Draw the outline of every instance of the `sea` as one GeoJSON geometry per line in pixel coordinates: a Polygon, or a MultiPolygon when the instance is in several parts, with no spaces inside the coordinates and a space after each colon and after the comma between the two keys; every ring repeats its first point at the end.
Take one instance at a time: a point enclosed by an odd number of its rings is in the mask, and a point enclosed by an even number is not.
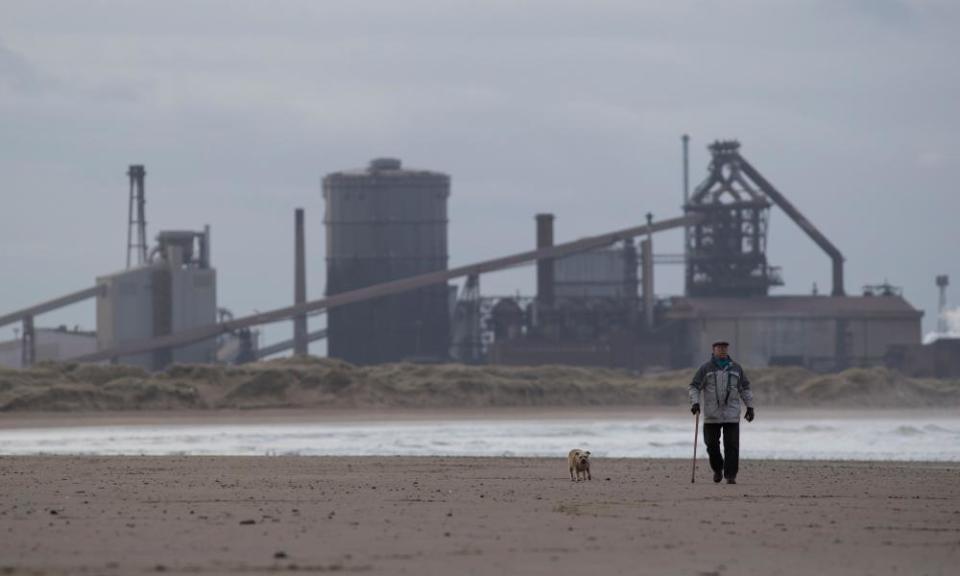
{"type": "MultiPolygon", "coordinates": [[[[592,451],[593,457],[620,458],[691,458],[694,448],[694,418],[678,416],[615,418],[573,416],[561,418],[467,418],[388,421],[362,421],[250,423],[91,425],[0,429],[0,455],[91,455],[400,456],[559,457],[574,447],[592,451]]],[[[740,424],[740,452],[743,459],[924,461],[960,462],[960,417],[948,413],[922,417],[888,415],[860,417],[828,416],[771,416],[764,420],[762,411],[755,422],[740,424]]],[[[704,445],[698,437],[698,457],[705,457],[704,445]]]]}

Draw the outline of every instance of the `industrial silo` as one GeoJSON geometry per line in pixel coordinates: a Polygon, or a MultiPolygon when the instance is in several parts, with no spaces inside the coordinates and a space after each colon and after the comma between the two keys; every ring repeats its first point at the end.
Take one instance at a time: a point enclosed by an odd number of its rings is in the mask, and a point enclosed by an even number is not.
{"type": "MultiPolygon", "coordinates": [[[[398,159],[383,158],[372,160],[367,168],[333,173],[324,178],[327,272],[327,296],[364,287],[447,268],[447,202],[450,186],[449,176],[431,171],[404,169],[398,159]]],[[[328,355],[359,364],[370,364],[408,360],[445,360],[449,350],[449,294],[447,284],[441,284],[369,301],[333,308],[328,311],[328,355]]]]}
{"type": "MultiPolygon", "coordinates": [[[[101,288],[97,303],[97,342],[100,350],[214,324],[217,320],[216,271],[210,264],[210,230],[200,232],[176,230],[160,232],[146,264],[97,278],[97,285],[101,288]]],[[[197,343],[119,358],[120,363],[140,366],[153,370],[162,370],[172,363],[208,363],[216,360],[216,340],[208,339],[197,343]]]]}

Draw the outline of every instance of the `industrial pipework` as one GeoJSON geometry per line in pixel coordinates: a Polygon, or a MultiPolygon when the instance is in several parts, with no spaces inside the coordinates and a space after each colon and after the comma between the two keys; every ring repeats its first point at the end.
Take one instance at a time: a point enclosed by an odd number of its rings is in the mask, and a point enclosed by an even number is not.
{"type": "Polygon", "coordinates": [[[701,214],[705,217],[691,232],[686,246],[687,264],[687,295],[692,296],[765,296],[770,287],[782,284],[778,269],[767,265],[766,246],[768,214],[771,201],[781,208],[832,260],[833,296],[844,296],[843,257],[839,250],[739,153],[740,144],[736,141],[718,141],[709,146],[712,157],[708,176],[697,188],[684,207],[686,214],[701,214]]]}
{"type": "Polygon", "coordinates": [[[843,267],[844,258],[838,248],[833,244],[772,185],[746,160],[740,157],[741,167],[744,173],[756,182],[763,192],[775,202],[830,258],[832,262],[832,296],[845,296],[844,288],[843,267]]]}
{"type": "Polygon", "coordinates": [[[29,366],[33,364],[36,357],[36,348],[34,318],[35,316],[98,296],[102,294],[102,289],[99,285],[85,289],[16,311],[0,316],[0,327],[17,322],[21,322],[22,336],[21,334],[22,352],[21,362],[23,366],[29,366]]]}
{"type": "Polygon", "coordinates": [[[313,301],[248,316],[225,322],[191,328],[172,334],[123,344],[71,359],[75,361],[98,361],[147,352],[166,347],[174,348],[216,337],[220,334],[240,329],[289,319],[297,315],[367,301],[424,287],[443,283],[456,278],[502,270],[546,258],[554,258],[604,247],[625,239],[696,224],[703,218],[699,215],[690,215],[624,229],[557,245],[547,248],[533,250],[450,269],[427,273],[343,292],[313,301]]]}

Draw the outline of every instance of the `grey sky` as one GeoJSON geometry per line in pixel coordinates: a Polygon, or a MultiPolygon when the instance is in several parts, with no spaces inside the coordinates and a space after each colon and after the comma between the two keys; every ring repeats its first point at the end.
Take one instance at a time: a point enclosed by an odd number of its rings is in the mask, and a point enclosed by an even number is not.
{"type": "MultiPolygon", "coordinates": [[[[212,226],[220,303],[239,314],[285,305],[292,300],[292,211],[307,208],[310,297],[319,297],[324,290],[321,175],[363,165],[373,156],[398,155],[407,165],[447,172],[452,178],[450,241],[452,265],[530,248],[534,240],[534,212],[555,212],[558,241],[636,224],[648,210],[661,219],[680,213],[680,134],[692,134],[691,178],[698,183],[709,159],[704,146],[717,138],[739,138],[744,155],[818,226],[847,257],[847,291],[888,279],[925,313],[925,331],[933,327],[936,302],[933,275],[946,272],[960,285],[960,200],[954,179],[960,172],[960,66],[960,4],[946,0],[650,2],[623,1],[143,2],[54,2],[5,0],[0,6],[0,313],[92,284],[95,276],[118,270],[125,264],[127,164],[146,164],[149,230],[212,226]]],[[[829,288],[829,260],[777,210],[771,218],[770,263],[782,266],[787,285],[777,293],[808,293],[813,283],[829,288]]],[[[485,293],[532,292],[534,271],[527,269],[482,278],[485,293]]],[[[93,305],[86,304],[40,318],[39,324],[93,324],[93,305]]],[[[659,268],[656,292],[666,295],[683,290],[679,267],[659,268]]],[[[680,234],[657,237],[656,252],[680,252],[680,234]]],[[[270,328],[269,339],[288,337],[289,325],[270,328]]]]}

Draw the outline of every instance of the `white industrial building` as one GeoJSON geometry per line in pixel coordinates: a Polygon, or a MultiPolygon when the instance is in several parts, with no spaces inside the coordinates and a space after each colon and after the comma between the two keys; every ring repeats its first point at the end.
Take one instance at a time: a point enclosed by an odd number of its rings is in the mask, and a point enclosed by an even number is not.
{"type": "MultiPolygon", "coordinates": [[[[77,329],[71,330],[64,326],[57,328],[36,328],[35,333],[35,361],[63,361],[75,357],[95,352],[97,348],[96,333],[77,329]]],[[[0,343],[0,365],[11,368],[22,368],[24,355],[22,337],[0,343]]]]}
{"type": "MultiPolygon", "coordinates": [[[[195,327],[212,325],[217,322],[216,272],[209,264],[209,232],[163,231],[157,237],[158,243],[146,265],[97,278],[97,285],[102,288],[97,300],[97,341],[99,350],[179,332],[195,327]]],[[[122,357],[117,360],[121,363],[141,366],[151,370],[162,369],[172,363],[208,363],[216,361],[216,339],[209,340],[181,347],[122,357]]]]}

